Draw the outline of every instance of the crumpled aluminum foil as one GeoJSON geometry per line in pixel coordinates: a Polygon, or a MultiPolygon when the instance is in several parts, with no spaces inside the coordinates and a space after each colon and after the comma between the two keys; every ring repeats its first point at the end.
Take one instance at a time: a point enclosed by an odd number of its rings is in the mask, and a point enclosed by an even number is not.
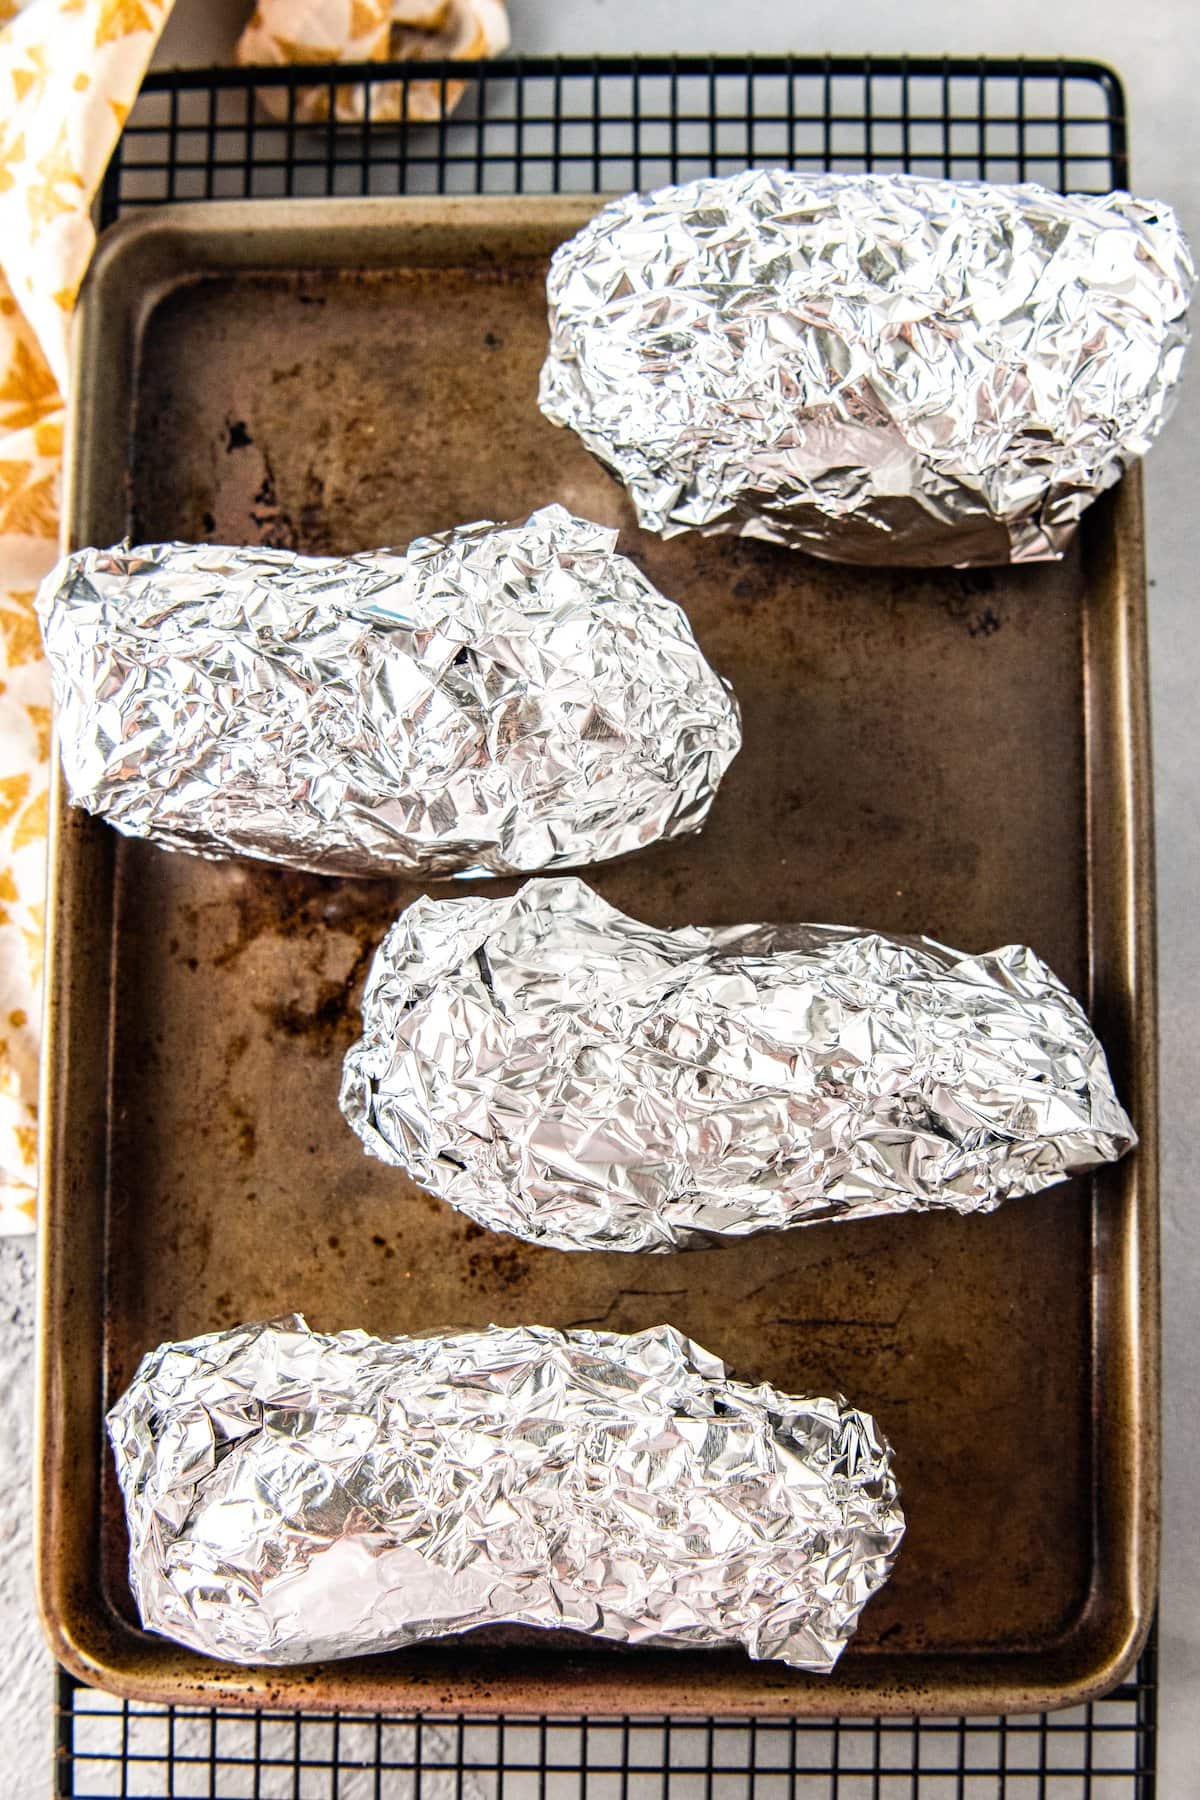
{"type": "Polygon", "coordinates": [[[1115,1093],[1103,1051],[1078,1004],[1034,952],[1016,945],[973,958],[924,939],[902,941],[819,925],[655,929],[622,915],[576,878],[532,880],[512,899],[418,900],[398,919],[376,955],[363,995],[364,1034],[345,1056],[340,1105],[367,1148],[487,1227],[562,1250],[662,1251],[823,1220],[941,1209],[979,1213],[1121,1155],[1137,1140],[1115,1093]]]}
{"type": "Polygon", "coordinates": [[[470,525],[414,542],[406,552],[379,551],[336,560],[272,549],[173,544],[75,552],[48,575],[37,601],[55,688],[63,765],[72,800],[129,834],[210,856],[245,855],[323,873],[496,875],[607,859],[700,826],[741,740],[738,705],[705,661],[682,611],[615,550],[616,532],[549,505],[518,526],[470,525]]]}
{"type": "Polygon", "coordinates": [[[554,256],[548,282],[551,340],[539,390],[543,413],[573,430],[628,487],[643,527],[670,536],[687,529],[737,532],[850,562],[933,565],[1035,560],[1060,556],[1084,508],[1150,446],[1169,409],[1188,338],[1185,311],[1195,275],[1188,247],[1171,208],[1119,192],[1103,198],[894,175],[844,175],[753,170],[612,201],[554,256]]]}
{"type": "Polygon", "coordinates": [[[289,1664],[391,1649],[500,1621],[581,1631],[627,1643],[743,1644],[751,1656],[824,1673],[834,1666],[867,1600],[887,1577],[905,1527],[888,1449],[870,1417],[833,1398],[797,1398],[727,1379],[722,1363],[667,1325],[629,1335],[518,1326],[385,1341],[357,1331],[322,1336],[297,1317],[166,1345],[149,1354],[108,1420],[130,1530],[130,1580],[145,1626],[206,1654],[241,1663],[289,1664]]]}

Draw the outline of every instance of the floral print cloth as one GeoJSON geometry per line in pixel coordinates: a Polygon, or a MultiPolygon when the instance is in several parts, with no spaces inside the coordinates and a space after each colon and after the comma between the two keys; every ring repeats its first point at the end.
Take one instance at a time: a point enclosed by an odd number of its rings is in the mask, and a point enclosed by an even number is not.
{"type": "Polygon", "coordinates": [[[0,1233],[31,1229],[35,1209],[36,1107],[50,737],[50,692],[33,605],[36,587],[57,556],[61,454],[71,312],[95,242],[90,205],[170,8],[171,0],[0,0],[0,1233]]]}
{"type": "MultiPolygon", "coordinates": [[[[36,1201],[37,1086],[51,719],[50,690],[32,603],[38,584],[58,554],[60,471],[71,313],[95,243],[91,204],[174,0],[0,0],[0,1234],[32,1229],[36,1201]]],[[[485,56],[508,47],[507,18],[502,0],[261,0],[236,49],[239,62],[266,63],[485,56]]],[[[413,83],[407,116],[437,117],[439,83],[413,83]]],[[[338,89],[337,117],[362,118],[362,88],[338,89]]],[[[400,117],[382,85],[376,117],[400,117]]],[[[447,84],[446,106],[455,105],[462,84],[447,84]]]]}

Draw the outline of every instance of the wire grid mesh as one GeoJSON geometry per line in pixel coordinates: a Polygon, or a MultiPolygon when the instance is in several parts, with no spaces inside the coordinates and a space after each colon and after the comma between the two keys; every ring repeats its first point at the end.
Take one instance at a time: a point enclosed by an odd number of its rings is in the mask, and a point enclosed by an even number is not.
{"type": "Polygon", "coordinates": [[[771,58],[514,60],[487,64],[430,64],[382,75],[379,65],[318,69],[182,71],[150,78],[126,126],[102,198],[106,223],[125,209],[173,200],[379,193],[618,191],[762,165],[888,170],[999,181],[1036,180],[1060,190],[1103,191],[1126,183],[1126,130],[1121,86],[1109,70],[1087,62],[771,58]],[[449,84],[467,83],[458,109],[435,126],[396,127],[372,122],[373,99],[419,79],[445,99],[449,84]],[[335,123],[336,96],[357,82],[361,87],[362,125],[335,123]],[[304,123],[312,110],[329,114],[322,123],[304,123]]]}
{"type": "MultiPolygon", "coordinates": [[[[177,72],[150,78],[128,122],[102,193],[104,223],[135,207],[195,199],[390,193],[615,191],[758,165],[894,170],[1101,191],[1127,183],[1127,145],[1122,88],[1110,71],[1084,62],[797,58],[562,59],[465,65],[177,72]],[[466,78],[466,93],[450,120],[401,129],[371,120],[385,91],[419,79],[441,91],[466,78]],[[305,123],[306,111],[333,111],[338,90],[362,82],[362,124],[305,123]]],[[[124,1703],[60,1676],[55,1793],[80,1796],[205,1796],[219,1800],[684,1800],[950,1800],[1153,1800],[1156,1712],[1154,1647],[1148,1649],[1135,1677],[1099,1703],[1053,1715],[966,1720],[455,1719],[228,1713],[124,1703]]]]}
{"type": "Polygon", "coordinates": [[[567,1800],[871,1800],[942,1796],[944,1800],[1101,1800],[1153,1800],[1155,1678],[1152,1650],[1144,1656],[1137,1677],[1099,1703],[1051,1715],[963,1720],[708,1720],[548,1718],[437,1718],[267,1713],[248,1716],[201,1710],[130,1705],[65,1681],[59,1712],[58,1794],[82,1796],[204,1796],[214,1800],[567,1800]]]}

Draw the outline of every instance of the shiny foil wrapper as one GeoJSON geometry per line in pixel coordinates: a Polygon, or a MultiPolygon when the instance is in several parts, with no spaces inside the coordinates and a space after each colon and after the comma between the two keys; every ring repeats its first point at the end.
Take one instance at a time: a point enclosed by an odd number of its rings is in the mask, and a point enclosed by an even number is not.
{"type": "Polygon", "coordinates": [[[37,602],[54,683],[63,767],[72,800],[128,834],[209,856],[244,855],[323,873],[424,875],[510,873],[607,859],[700,826],[741,739],[737,704],[703,658],[683,613],[615,549],[617,533],[549,505],[518,526],[472,525],[414,542],[406,552],[378,551],[340,559],[299,556],[285,550],[174,544],[75,552],[47,577],[37,602]]]}
{"type": "Polygon", "coordinates": [[[1103,1051],[1079,1005],[1034,952],[1016,945],[973,958],[924,939],[904,941],[820,925],[655,929],[622,915],[576,878],[532,880],[512,899],[417,900],[399,919],[377,953],[363,995],[363,1035],[344,1059],[341,1107],[367,1148],[486,1227],[561,1250],[663,1251],[825,1220],[942,1209],[980,1213],[1122,1155],[1137,1139],[1115,1093],[1103,1051]]]}
{"type": "Polygon", "coordinates": [[[750,1655],[820,1672],[833,1668],[871,1594],[885,1581],[905,1527],[888,1449],[870,1418],[835,1398],[798,1398],[728,1379],[722,1363],[667,1325],[629,1335],[520,1326],[386,1340],[355,1331],[322,1336],[297,1317],[166,1345],[148,1355],[108,1421],[130,1531],[130,1581],[145,1626],[208,1655],[239,1663],[298,1663],[377,1652],[495,1623],[571,1629],[630,1644],[743,1645],[750,1655]]]}
{"type": "Polygon", "coordinates": [[[642,526],[658,533],[737,532],[850,562],[927,565],[1039,560],[1060,556],[1084,508],[1150,446],[1170,407],[1188,337],[1185,312],[1195,276],[1188,248],[1171,208],[1119,192],[1103,198],[894,175],[840,175],[753,170],[612,201],[553,257],[548,284],[551,342],[541,379],[541,409],[555,423],[571,427],[628,488],[642,526]]]}

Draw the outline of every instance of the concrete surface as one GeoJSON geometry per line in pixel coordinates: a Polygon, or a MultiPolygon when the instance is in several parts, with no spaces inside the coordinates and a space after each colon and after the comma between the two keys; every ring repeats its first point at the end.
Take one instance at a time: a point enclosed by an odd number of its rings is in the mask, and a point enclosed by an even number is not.
{"type": "MultiPolygon", "coordinates": [[[[1147,465],[1158,842],[1163,1082],[1163,1201],[1166,1370],[1164,1568],[1161,1609],[1160,1795],[1166,1800],[1200,1797],[1200,1368],[1196,1354],[1200,1300],[1200,1217],[1193,1188],[1195,1098],[1200,1088],[1200,962],[1195,890],[1200,864],[1200,788],[1197,783],[1200,628],[1194,595],[1196,485],[1200,474],[1200,352],[1195,354],[1178,413],[1147,465]]],[[[515,45],[526,52],[759,51],[1068,55],[1105,60],[1123,75],[1131,106],[1134,188],[1171,199],[1200,245],[1200,16],[1190,0],[1163,0],[1136,8],[1118,0],[979,0],[971,7],[913,0],[902,10],[880,0],[742,0],[737,8],[712,0],[511,0],[515,45]]],[[[0,1243],[0,1456],[9,1479],[0,1485],[0,1678],[8,1724],[0,1789],[15,1800],[32,1800],[49,1792],[49,1670],[32,1613],[29,1505],[23,1475],[30,1458],[32,1255],[28,1241],[0,1243]]],[[[158,61],[202,62],[221,58],[247,8],[243,0],[179,0],[158,61]]]]}

